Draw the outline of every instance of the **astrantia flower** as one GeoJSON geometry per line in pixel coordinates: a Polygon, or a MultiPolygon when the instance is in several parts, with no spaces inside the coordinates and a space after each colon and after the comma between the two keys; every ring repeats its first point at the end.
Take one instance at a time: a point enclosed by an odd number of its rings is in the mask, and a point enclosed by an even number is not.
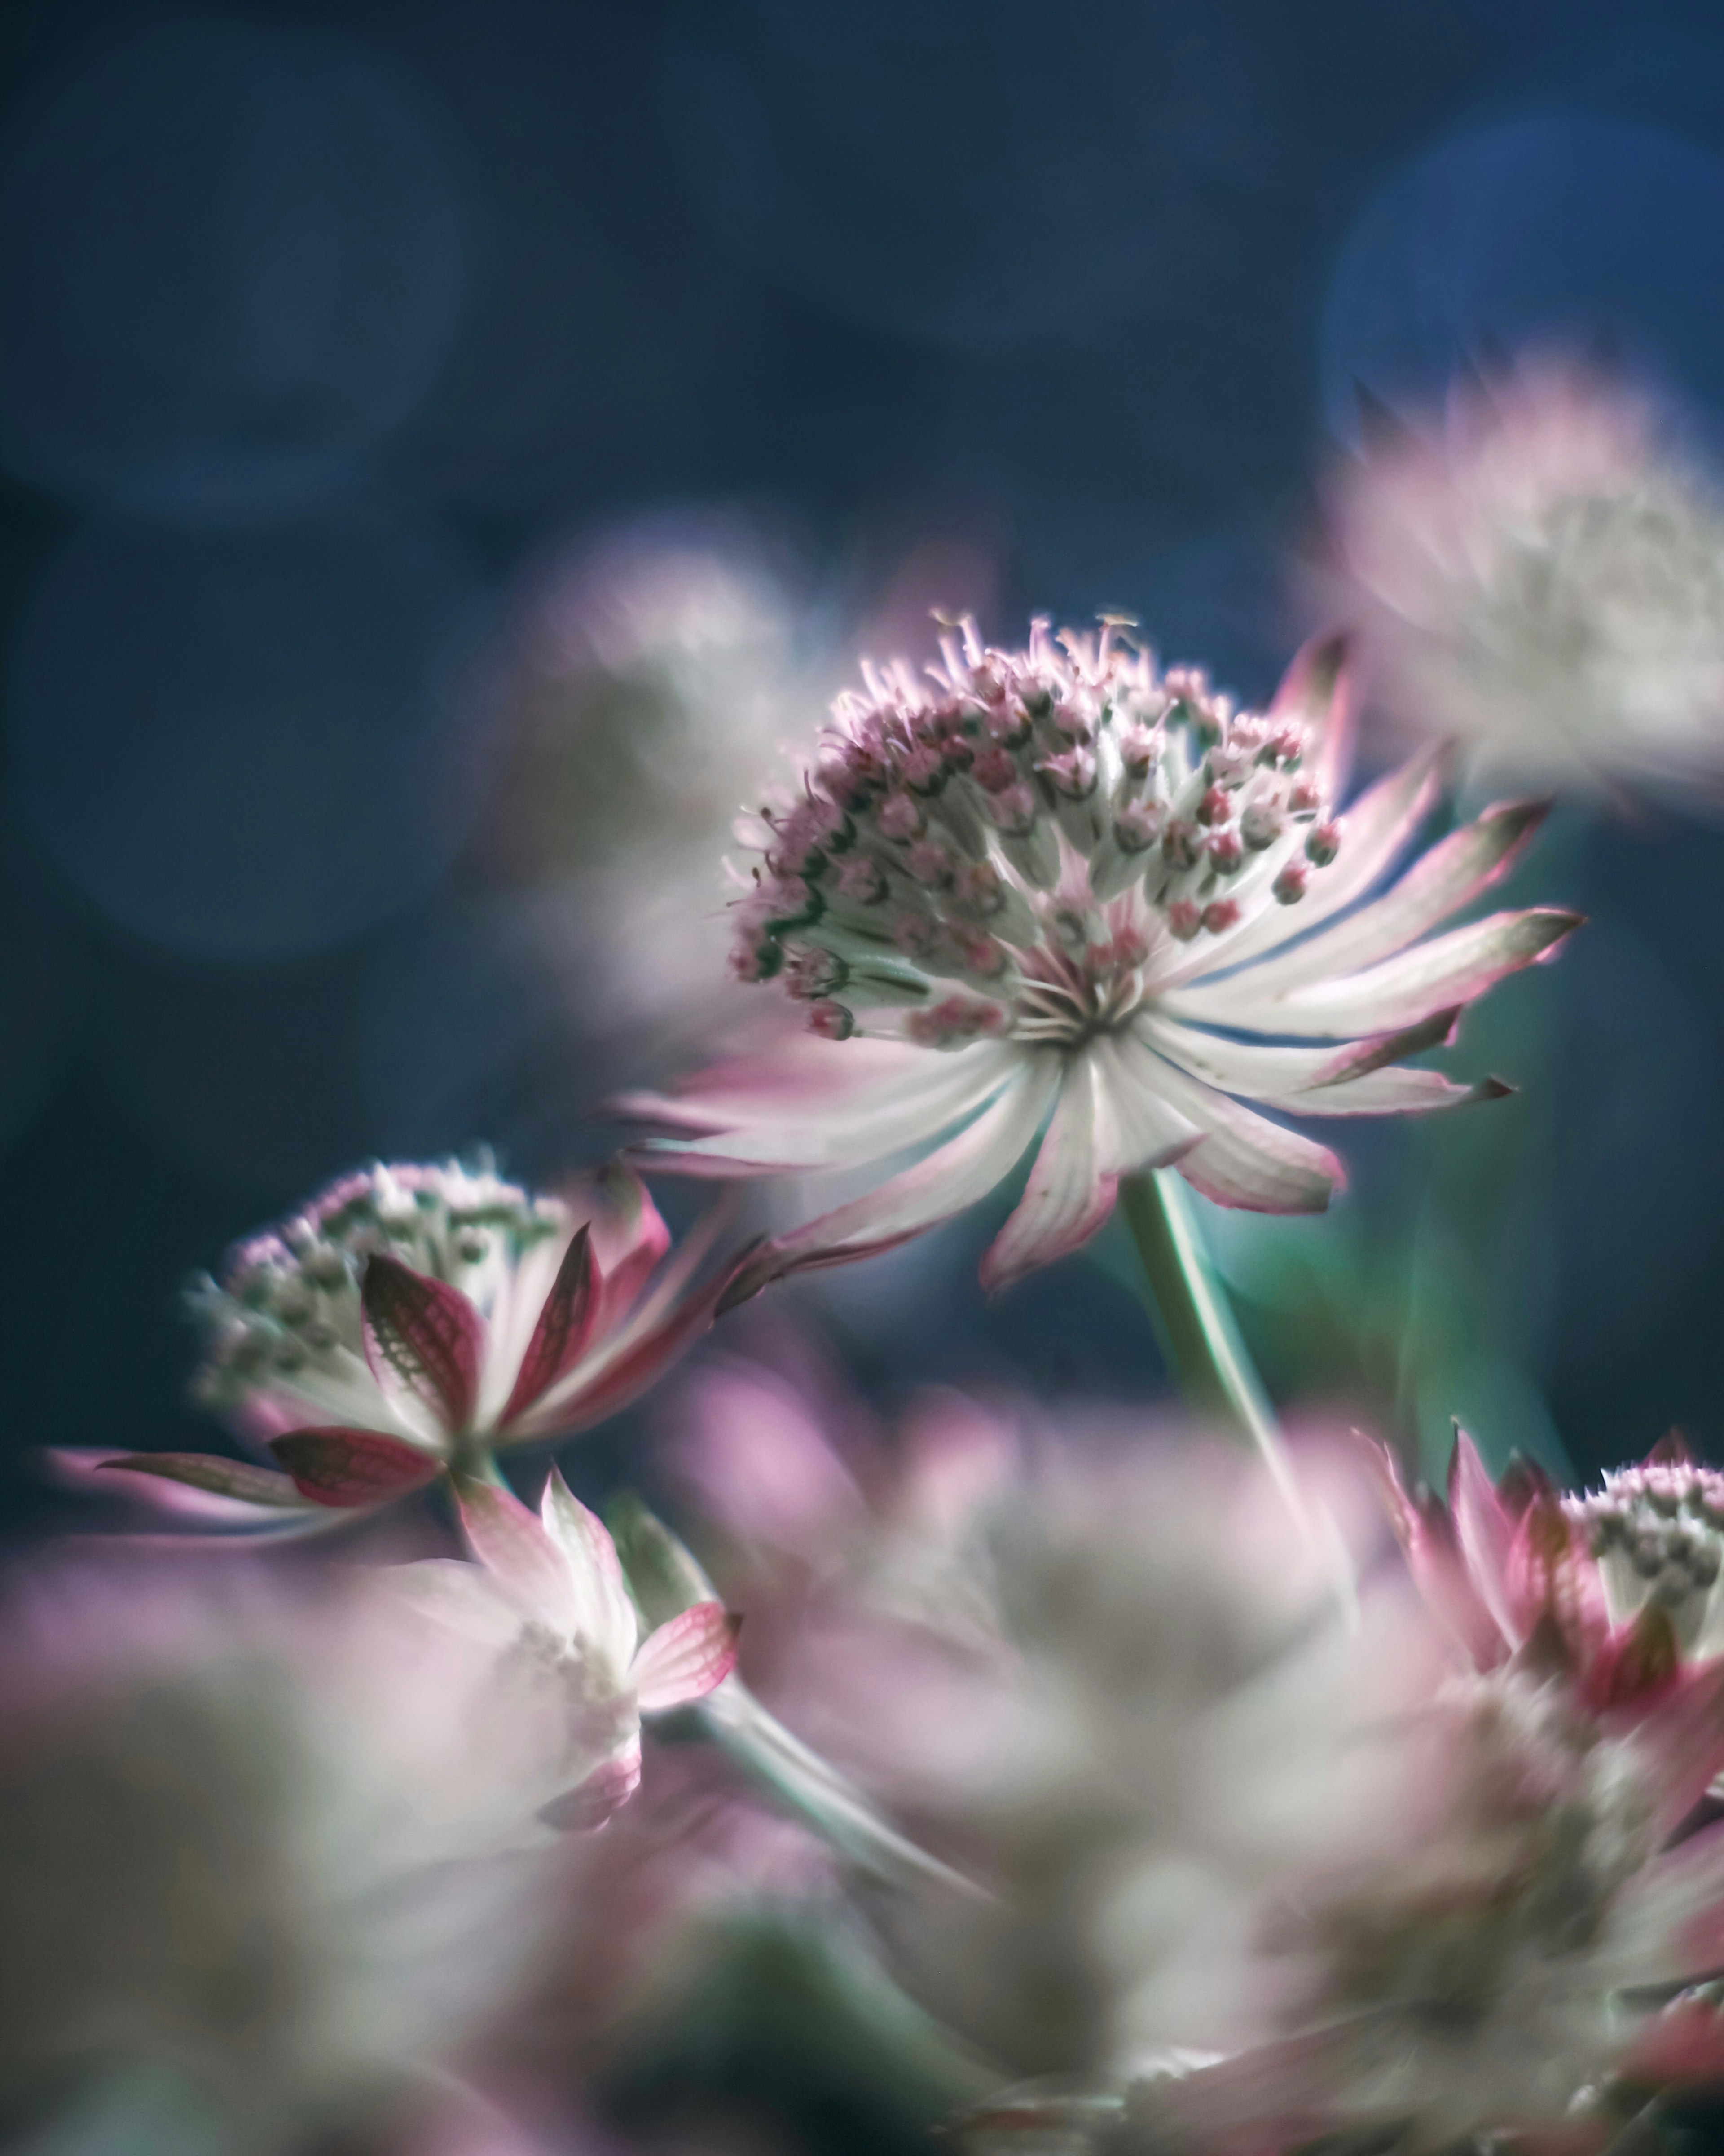
{"type": "MultiPolygon", "coordinates": [[[[1724,1669],[1673,1684],[1655,1671],[1603,1698],[1540,1631],[1488,1670],[1456,1644],[1397,1568],[1369,1571],[1352,1622],[1332,1604],[1327,1569],[1260,1466],[1214,1450],[1141,1443],[1101,1455],[1077,1441],[1045,1466],[1032,1503],[995,1521],[993,1557],[1003,1653],[953,1650],[948,1714],[959,1722],[958,1674],[972,1671],[975,1770],[945,1788],[925,1782],[908,1820],[997,1891],[993,1900],[938,1899],[882,1912],[885,1945],[920,1999],[1013,2071],[1063,2072],[1114,2104],[1011,2094],[983,2117],[985,2140],[1060,2147],[1085,2138],[1157,2155],[1275,2156],[1332,2135],[1374,2134],[1373,2147],[1444,2148],[1471,2133],[1559,2128],[1600,2147],[1615,2128],[1618,2089],[1704,2077],[1724,2066],[1717,2022],[1665,2020],[1663,2002],[1724,1964],[1724,1828],[1678,1837],[1724,1755],[1724,1669]]],[[[1306,1489],[1365,1553],[1364,1492],[1336,1461],[1319,1484],[1305,1460],[1306,1489]]]]}
{"type": "Polygon", "coordinates": [[[1724,1656],[1724,1474],[1696,1462],[1678,1435],[1665,1439],[1640,1465],[1606,1473],[1597,1492],[1562,1493],[1533,1465],[1518,1460],[1495,1486],[1469,1436],[1457,1431],[1446,1503],[1426,1490],[1408,1496],[1388,1462],[1391,1507],[1416,1578],[1480,1669],[1491,1670],[1536,1644],[1547,1660],[1559,1656],[1585,1696],[1602,1705],[1624,1706],[1677,1685],[1686,1671],[1724,1656]]]}
{"type": "Polygon", "coordinates": [[[1445,412],[1416,432],[1376,427],[1363,462],[1336,471],[1330,492],[1333,562],[1317,596],[1357,629],[1386,712],[1409,730],[1459,737],[1487,769],[1516,778],[1593,782],[1613,775],[1669,778],[1717,768],[1724,757],[1724,501],[1668,439],[1648,403],[1573,366],[1533,361],[1453,393],[1445,412]]]}
{"type": "Polygon", "coordinates": [[[612,1538],[601,1521],[574,1497],[554,1466],[546,1486],[539,1518],[501,1486],[460,1478],[455,1486],[462,1526],[479,1564],[432,1560],[397,1568],[392,1578],[418,1607],[495,1650],[500,1660],[500,1682],[545,1722],[562,1760],[557,1778],[568,1784],[540,1813],[551,1825],[585,1829],[599,1827],[634,1794],[641,1777],[640,1718],[700,1700],[722,1681],[734,1664],[737,1624],[716,1601],[695,1604],[641,1638],[637,1609],[627,1590],[612,1538]]]}
{"type": "Polygon", "coordinates": [[[1536,804],[1500,805],[1430,849],[1386,895],[1362,907],[1434,803],[1439,773],[1429,756],[1376,784],[1343,816],[1336,813],[1349,742],[1342,649],[1332,642],[1301,655],[1266,714],[1237,711],[1188,669],[1162,675],[1113,630],[1053,642],[1038,623],[1027,652],[985,650],[968,627],[924,685],[902,669],[866,673],[867,694],[847,696],[802,794],[750,827],[763,858],[737,910],[736,972],[776,983],[806,1007],[816,1040],[719,1066],[677,1091],[619,1103],[678,1134],[649,1142],[654,1165],[719,1177],[859,1168],[945,1136],[916,1167],[765,1246],[739,1280],[733,1297],[793,1270],[889,1248],[976,1201],[1008,1173],[1050,1117],[1023,1200],[984,1259],[983,1281],[995,1288],[1079,1245],[1107,1218],[1122,1173],[1172,1163],[1195,1188],[1221,1204],[1278,1213],[1322,1209],[1343,1173],[1331,1152],[1257,1113],[1373,1114],[1436,1109],[1501,1093],[1496,1082],[1468,1088],[1396,1059],[1449,1039],[1460,1008],[1504,975],[1547,953],[1577,923],[1569,912],[1506,911],[1424,942],[1419,939],[1499,876],[1540,819],[1536,804]]]}
{"type": "Polygon", "coordinates": [[[0,1860],[0,2108],[54,2140],[83,2141],[98,2118],[115,2147],[291,2152],[364,2142],[394,2107],[427,2108],[426,2070],[474,2067],[557,1939],[582,1924],[589,1844],[552,1835],[532,1816],[559,1763],[545,1721],[498,1684],[490,1652],[423,1622],[370,1570],[321,1578],[125,1562],[39,1564],[8,1580],[0,1643],[0,1736],[6,1826],[0,1860]]]}
{"type": "Polygon", "coordinates": [[[235,1523],[366,1507],[426,1485],[447,1469],[478,1469],[493,1449],[567,1435],[601,1420],[639,1395],[710,1322],[721,1282],[694,1283],[697,1245],[660,1270],[670,1236],[642,1183],[624,1168],[603,1170],[560,1196],[532,1196],[490,1170],[446,1163],[374,1167],[336,1182],[293,1219],[236,1248],[220,1279],[195,1283],[189,1299],[206,1343],[196,1390],[247,1439],[265,1442],[286,1473],[198,1455],[81,1455],[165,1481],[164,1494],[182,1510],[186,1486],[235,1523]]]}

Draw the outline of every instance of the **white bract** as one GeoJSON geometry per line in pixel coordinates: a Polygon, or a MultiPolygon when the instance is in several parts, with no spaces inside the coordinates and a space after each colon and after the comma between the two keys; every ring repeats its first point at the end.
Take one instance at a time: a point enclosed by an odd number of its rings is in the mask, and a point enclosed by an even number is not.
{"type": "Polygon", "coordinates": [[[866,693],[845,696],[801,793],[747,823],[762,858],[736,908],[736,970],[746,979],[777,981],[807,1011],[814,1039],[771,1043],[663,1095],[634,1095],[618,1106],[663,1127],[642,1149],[654,1167],[717,1177],[854,1170],[942,1139],[916,1166],[766,1245],[731,1290],[732,1301],[775,1276],[892,1246],[976,1201],[1003,1178],[1047,1124],[1023,1200],[984,1259],[983,1281],[997,1287],[1079,1245],[1107,1219],[1121,1174],[1170,1165],[1217,1203],[1279,1213],[1321,1209],[1343,1174],[1334,1154],[1258,1112],[1347,1116],[1429,1111],[1498,1094],[1397,1060],[1449,1040],[1461,1008],[1504,975],[1548,953],[1578,921],[1558,910],[1512,911],[1421,941],[1501,874],[1540,820],[1537,804],[1499,805],[1432,847],[1386,893],[1367,902],[1436,802],[1440,777],[1434,755],[1389,776],[1337,814],[1351,740],[1343,647],[1333,641],[1301,654],[1266,713],[1237,711],[1190,669],[1162,674],[1112,628],[1054,641],[1038,623],[1026,652],[985,649],[969,627],[926,680],[865,669],[866,693]]]}
{"type": "Polygon", "coordinates": [[[737,1623],[716,1602],[697,1603],[643,1637],[611,1537],[600,1520],[577,1500],[553,1466],[537,1517],[501,1486],[460,1477],[455,1487],[464,1530],[479,1564],[435,1559],[398,1568],[393,1576],[400,1589],[418,1609],[487,1646],[498,1657],[499,1682],[542,1720],[557,1765],[539,1816],[557,1827],[597,1828],[634,1793],[641,1775],[640,1719],[704,1698],[721,1682],[734,1664],[737,1623]]]}

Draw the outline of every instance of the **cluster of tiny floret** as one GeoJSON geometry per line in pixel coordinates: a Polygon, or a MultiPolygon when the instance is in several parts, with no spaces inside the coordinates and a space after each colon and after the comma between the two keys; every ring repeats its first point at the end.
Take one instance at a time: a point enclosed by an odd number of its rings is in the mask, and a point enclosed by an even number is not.
{"type": "Polygon", "coordinates": [[[453,1160],[431,1164],[374,1164],[330,1183],[297,1214],[233,1248],[219,1279],[201,1275],[187,1290],[187,1306],[204,1334],[205,1359],[196,1382],[199,1397],[217,1406],[231,1404],[267,1379],[362,1353],[361,1286],[367,1260],[376,1253],[387,1254],[415,1270],[454,1284],[482,1307],[497,1274],[532,1245],[561,1231],[567,1211],[557,1199],[534,1195],[499,1178],[487,1156],[469,1166],[453,1160]]]}
{"type": "Polygon", "coordinates": [[[743,820],[738,834],[761,855],[736,907],[733,971],[744,981],[777,980],[808,1009],[815,1031],[839,1040],[856,1030],[858,1009],[898,1010],[909,1038],[941,1047],[994,1034],[1067,1043],[1121,1022],[1137,1006],[1157,952],[1229,932],[1261,903],[1295,904],[1337,850],[1340,833],[1304,763],[1307,732],[1298,721],[1237,710],[1194,668],[1164,671],[1111,619],[1095,634],[1052,636],[1039,620],[1024,653],[983,648],[970,621],[942,639],[942,660],[919,680],[906,665],[863,666],[865,690],[840,696],[820,752],[797,794],[743,820]]]}
{"type": "Polygon", "coordinates": [[[1573,1496],[1566,1502],[1571,1515],[1583,1524],[1595,1558],[1623,1558],[1641,1579],[1680,1588],[1708,1589],[1717,1581],[1724,1555],[1724,1472],[1684,1461],[1650,1463],[1605,1474],[1602,1491],[1573,1496]]]}

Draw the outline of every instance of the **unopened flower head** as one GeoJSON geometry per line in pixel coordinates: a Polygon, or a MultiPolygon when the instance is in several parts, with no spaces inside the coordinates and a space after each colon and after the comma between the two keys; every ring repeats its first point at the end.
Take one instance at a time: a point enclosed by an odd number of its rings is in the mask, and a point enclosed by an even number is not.
{"type": "Polygon", "coordinates": [[[744,824],[761,857],[736,906],[736,972],[789,992],[816,1038],[717,1067],[667,1097],[639,1095],[619,1105],[675,1134],[649,1142],[656,1165],[717,1176],[859,1168],[957,1131],[913,1170],[763,1247],[733,1295],[792,1270],[886,1248],[976,1201],[1008,1173],[1051,1114],[1024,1200],[983,1261],[983,1280],[996,1287],[1081,1244],[1109,1215],[1121,1174],[1171,1164],[1216,1202],[1275,1213],[1321,1209],[1343,1173],[1334,1155],[1240,1104],[1238,1096],[1290,1114],[1375,1114],[1438,1108],[1500,1093],[1397,1065],[1398,1056],[1448,1040],[1461,1007],[1503,975],[1547,952],[1577,922],[1552,909],[1498,914],[1429,942],[1419,939],[1499,876],[1539,822],[1538,804],[1501,803],[1441,842],[1385,895],[1361,908],[1421,824],[1440,788],[1435,757],[1414,761],[1338,814],[1351,735],[1345,644],[1334,639],[1303,651],[1265,712],[1238,711],[1193,668],[1162,671],[1110,621],[1096,634],[1052,636],[1038,623],[1024,652],[986,649],[969,624],[922,683],[901,667],[865,671],[865,692],[846,696],[800,793],[744,824]]]}
{"type": "Polygon", "coordinates": [[[1611,776],[1658,779],[1717,767],[1724,755],[1724,502],[1644,400],[1570,363],[1532,360],[1453,393],[1445,412],[1403,434],[1377,426],[1363,463],[1336,474],[1330,505],[1335,578],[1321,589],[1322,603],[1357,624],[1387,711],[1409,730],[1458,736],[1491,771],[1586,782],[1611,776]]]}
{"type": "Polygon", "coordinates": [[[266,1443],[286,1473],[198,1455],[59,1455],[63,1465],[101,1465],[151,1477],[179,1510],[184,1486],[226,1508],[227,1523],[294,1527],[293,1512],[357,1509],[426,1485],[448,1468],[480,1471],[494,1447],[575,1433],[626,1405],[710,1323],[722,1281],[695,1278],[706,1247],[697,1236],[665,1265],[670,1236],[639,1178],[615,1166],[580,1179],[558,1196],[535,1195],[499,1178],[487,1158],[475,1163],[377,1165],[336,1181],[290,1220],[239,1245],[220,1278],[195,1281],[188,1298],[206,1342],[198,1394],[250,1440],[266,1443]]]}

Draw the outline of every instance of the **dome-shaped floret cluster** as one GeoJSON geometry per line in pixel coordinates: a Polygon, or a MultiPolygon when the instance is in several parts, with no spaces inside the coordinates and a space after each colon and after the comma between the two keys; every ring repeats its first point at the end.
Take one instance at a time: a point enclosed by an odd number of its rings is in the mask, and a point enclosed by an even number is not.
{"type": "Polygon", "coordinates": [[[203,1275],[190,1287],[187,1300],[205,1337],[205,1359],[195,1383],[198,1398],[219,1409],[239,1404],[260,1385],[323,1370],[333,1378],[366,1365],[362,1286],[369,1259],[380,1255],[456,1289],[480,1312],[492,1312],[530,1251],[566,1240],[572,1229],[569,1208],[552,1196],[535,1196],[499,1177],[487,1156],[468,1166],[453,1160],[428,1164],[374,1164],[331,1183],[294,1217],[235,1247],[219,1280],[203,1275]]]}
{"type": "Polygon", "coordinates": [[[865,667],[865,693],[847,692],[800,797],[749,820],[741,833],[764,856],[737,911],[733,968],[743,980],[777,979],[808,1006],[813,1030],[839,1039],[857,1029],[859,1012],[895,1014],[893,1029],[926,1045],[955,1048],[984,1036],[1071,1046],[1128,1020],[1188,945],[1221,936],[1265,906],[1295,905],[1339,849],[1339,832],[1307,762],[1307,728],[1297,719],[1235,710],[1198,669],[1158,670],[1112,620],[1094,635],[1053,637],[1039,620],[1022,654],[983,648],[972,623],[942,639],[943,662],[920,682],[906,666],[865,667]]]}
{"type": "Polygon", "coordinates": [[[1603,1490],[1568,1498],[1564,1507],[1582,1527],[1598,1568],[1612,1621],[1619,1624],[1655,1602],[1669,1612],[1684,1650],[1714,1652],[1724,1645],[1724,1599],[1719,1593],[1720,1570],[1724,1568],[1724,1472],[1682,1459],[1657,1460],[1604,1475],[1603,1490]]]}

